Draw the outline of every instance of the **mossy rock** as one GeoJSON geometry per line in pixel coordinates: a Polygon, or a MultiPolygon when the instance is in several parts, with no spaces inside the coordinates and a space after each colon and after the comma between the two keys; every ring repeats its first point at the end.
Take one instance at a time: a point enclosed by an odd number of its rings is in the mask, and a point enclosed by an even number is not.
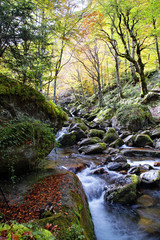
{"type": "Polygon", "coordinates": [[[92,129],[90,130],[88,135],[90,136],[88,137],[97,137],[102,139],[104,136],[105,132],[102,130],[94,129],[92,129]]]}
{"type": "Polygon", "coordinates": [[[107,120],[111,120],[115,112],[112,108],[106,108],[108,109],[100,110],[96,116],[97,117],[93,120],[96,121],[94,122],[101,123],[107,120]]]}
{"type": "Polygon", "coordinates": [[[120,138],[117,139],[109,145],[109,146],[113,148],[117,148],[121,147],[124,143],[124,141],[120,138]]]}
{"type": "Polygon", "coordinates": [[[134,142],[135,146],[142,147],[149,146],[153,146],[153,140],[150,138],[151,137],[146,134],[139,134],[135,137],[134,142]]]}
{"type": "Polygon", "coordinates": [[[96,240],[96,238],[94,232],[94,227],[92,221],[87,199],[85,194],[81,183],[77,176],[73,173],[62,170],[61,170],[56,169],[54,174],[60,174],[59,171],[63,174],[64,174],[65,180],[62,184],[60,188],[61,190],[61,210],[55,214],[50,217],[45,218],[38,220],[37,219],[38,224],[42,227],[45,227],[47,223],[49,223],[53,225],[58,225],[58,229],[60,229],[56,231],[56,240],[76,239],[80,239],[78,235],[76,234],[82,234],[80,235],[85,237],[81,239],[89,240],[92,239],[92,240],[96,240]],[[73,238],[67,238],[69,237],[69,233],[68,231],[72,226],[76,228],[74,233],[73,231],[73,238]],[[79,230],[76,232],[77,228],[79,230]]]}
{"type": "Polygon", "coordinates": [[[120,108],[117,110],[116,115],[117,120],[119,121],[121,126],[123,126],[129,130],[133,131],[137,131],[144,128],[144,127],[146,128],[149,124],[153,122],[153,119],[150,111],[147,106],[136,104],[132,104],[130,105],[124,105],[120,108]]]}
{"type": "Polygon", "coordinates": [[[103,139],[103,143],[104,142],[109,145],[110,144],[119,138],[119,137],[114,128],[109,128],[107,131],[107,132],[104,137],[103,139]]]}
{"type": "Polygon", "coordinates": [[[95,144],[101,141],[101,139],[96,137],[91,137],[93,138],[88,138],[84,139],[80,142],[79,143],[80,146],[85,146],[95,144]]]}
{"type": "Polygon", "coordinates": [[[0,74],[0,118],[4,119],[4,110],[7,111],[6,118],[7,121],[10,114],[12,119],[18,117],[19,118],[25,115],[26,116],[39,120],[57,129],[61,128],[64,121],[68,119],[67,115],[60,107],[55,105],[52,101],[47,101],[45,97],[39,92],[32,88],[19,82],[9,78],[0,74]]]}
{"type": "Polygon", "coordinates": [[[95,144],[86,146],[83,146],[78,149],[79,152],[86,154],[96,154],[103,153],[106,149],[106,144],[104,143],[99,143],[95,144]]]}
{"type": "Polygon", "coordinates": [[[112,186],[111,184],[110,188],[108,188],[105,194],[105,200],[110,202],[124,204],[122,205],[132,204],[136,202],[137,196],[137,186],[139,179],[137,175],[131,175],[133,176],[129,177],[129,183],[128,183],[123,186],[112,186]]]}
{"type": "Polygon", "coordinates": [[[76,144],[76,132],[75,131],[71,131],[73,132],[66,133],[61,136],[58,140],[59,145],[62,147],[72,146],[72,145],[76,144]]]}
{"type": "Polygon", "coordinates": [[[21,175],[29,171],[36,169],[37,167],[44,159],[50,152],[53,148],[55,143],[55,136],[52,129],[45,124],[41,123],[40,121],[36,121],[33,119],[27,118],[20,119],[12,120],[7,122],[3,122],[3,125],[0,125],[0,173],[1,177],[12,177],[16,175],[21,175]]]}

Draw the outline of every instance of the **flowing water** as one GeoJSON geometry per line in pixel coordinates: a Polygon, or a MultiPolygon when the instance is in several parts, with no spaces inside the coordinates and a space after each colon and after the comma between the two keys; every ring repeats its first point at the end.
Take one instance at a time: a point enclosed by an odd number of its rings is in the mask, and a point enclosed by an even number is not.
{"type": "MultiPolygon", "coordinates": [[[[160,237],[158,236],[149,235],[141,230],[137,223],[138,217],[135,211],[134,206],[132,208],[115,205],[109,205],[105,203],[104,198],[104,189],[106,185],[106,181],[101,178],[97,176],[92,175],[92,166],[77,174],[79,178],[82,183],[89,202],[89,205],[94,225],[97,238],[97,240],[118,240],[116,239],[125,240],[156,240],[160,239],[160,237]]],[[[156,193],[159,195],[159,192],[156,193]]]]}
{"type": "MultiPolygon", "coordinates": [[[[79,154],[76,148],[65,148],[63,149],[57,149],[57,151],[53,150],[48,157],[48,158],[54,162],[56,162],[66,169],[75,164],[76,163],[85,163],[88,167],[82,171],[77,174],[82,184],[89,202],[89,206],[93,221],[97,240],[160,240],[160,236],[154,234],[154,228],[160,227],[160,189],[146,189],[142,190],[144,194],[150,195],[153,199],[154,205],[146,209],[142,207],[140,210],[144,215],[146,210],[148,215],[141,219],[144,224],[139,224],[140,218],[137,205],[129,206],[125,206],[114,204],[109,204],[104,200],[105,188],[109,185],[116,182],[116,180],[123,178],[123,175],[116,172],[110,171],[106,168],[106,169],[109,174],[105,176],[93,174],[93,170],[99,167],[100,163],[105,159],[105,155],[85,155],[79,154]],[[145,228],[148,223],[149,220],[149,225],[153,225],[152,229],[149,234],[145,228]]],[[[160,161],[159,159],[144,158],[129,158],[128,163],[132,166],[136,166],[140,165],[149,164],[154,167],[154,161],[160,161]]]]}

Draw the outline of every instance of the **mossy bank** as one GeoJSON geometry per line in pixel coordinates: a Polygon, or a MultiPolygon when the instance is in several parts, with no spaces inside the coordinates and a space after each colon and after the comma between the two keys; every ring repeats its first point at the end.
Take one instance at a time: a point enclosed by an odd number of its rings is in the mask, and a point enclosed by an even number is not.
{"type": "Polygon", "coordinates": [[[25,173],[30,170],[34,170],[39,164],[49,153],[53,149],[55,142],[55,133],[61,128],[64,121],[67,120],[67,114],[61,110],[62,109],[51,102],[47,101],[45,97],[40,93],[32,88],[22,84],[17,81],[8,78],[4,76],[0,75],[0,160],[0,173],[1,177],[10,177],[13,179],[17,174],[20,175],[25,173]]]}

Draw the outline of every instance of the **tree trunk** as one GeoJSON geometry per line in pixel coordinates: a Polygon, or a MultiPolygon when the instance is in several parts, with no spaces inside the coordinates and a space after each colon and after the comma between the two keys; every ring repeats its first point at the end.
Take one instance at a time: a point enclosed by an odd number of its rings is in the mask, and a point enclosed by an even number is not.
{"type": "Polygon", "coordinates": [[[103,105],[102,94],[101,85],[100,78],[100,74],[98,74],[98,79],[97,77],[98,85],[98,93],[99,105],[100,109],[103,105]]]}
{"type": "Polygon", "coordinates": [[[127,82],[127,59],[125,57],[125,82],[127,82]]]}
{"type": "Polygon", "coordinates": [[[116,75],[117,86],[119,90],[120,99],[121,97],[122,99],[122,90],[120,81],[119,72],[119,64],[118,57],[116,51],[115,52],[115,61],[116,75]]]}
{"type": "Polygon", "coordinates": [[[56,94],[57,80],[57,76],[55,74],[54,83],[54,89],[53,102],[56,103],[56,94]]]}
{"type": "MultiPolygon", "coordinates": [[[[154,35],[155,39],[156,48],[158,60],[158,67],[160,70],[160,53],[159,49],[158,38],[156,34],[154,35]]],[[[155,31],[156,29],[156,19],[153,18],[153,24],[155,31]]]]}

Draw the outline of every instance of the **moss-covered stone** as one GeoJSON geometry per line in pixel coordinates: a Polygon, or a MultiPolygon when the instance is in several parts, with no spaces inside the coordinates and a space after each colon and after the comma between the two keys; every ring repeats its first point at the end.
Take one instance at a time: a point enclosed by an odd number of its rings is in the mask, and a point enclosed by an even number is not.
{"type": "Polygon", "coordinates": [[[23,174],[36,168],[39,164],[49,153],[53,149],[55,142],[55,136],[52,129],[47,126],[47,125],[29,118],[23,118],[15,120],[11,120],[7,122],[1,122],[0,129],[0,173],[1,177],[13,176],[23,174]]]}
{"type": "Polygon", "coordinates": [[[90,130],[88,135],[90,136],[88,137],[98,137],[102,139],[104,136],[105,132],[102,130],[94,129],[92,129],[90,130]]]}
{"type": "Polygon", "coordinates": [[[112,108],[106,108],[108,109],[101,110],[99,111],[95,119],[93,120],[96,122],[101,123],[107,120],[111,120],[111,119],[113,116],[115,112],[114,111],[112,108]]]}
{"type": "Polygon", "coordinates": [[[96,144],[85,146],[83,146],[78,149],[78,151],[83,153],[86,154],[95,154],[104,153],[102,152],[106,150],[106,144],[104,143],[98,143],[96,144]]]}
{"type": "Polygon", "coordinates": [[[135,104],[130,104],[132,105],[124,105],[117,110],[116,115],[117,118],[121,125],[127,128],[132,131],[137,131],[146,127],[150,124],[149,123],[153,122],[153,119],[151,114],[150,111],[147,106],[135,104]]]}
{"type": "Polygon", "coordinates": [[[153,140],[150,138],[151,137],[146,134],[138,134],[135,138],[134,142],[135,146],[144,147],[148,145],[149,146],[153,146],[153,140]]]}
{"type": "MultiPolygon", "coordinates": [[[[61,210],[55,214],[50,217],[45,218],[43,219],[37,220],[38,224],[42,227],[45,227],[47,223],[51,223],[54,227],[54,225],[58,225],[58,229],[60,229],[56,231],[56,240],[61,240],[72,239],[72,238],[68,238],[68,231],[71,227],[76,225],[78,229],[82,228],[82,233],[81,233],[85,238],[83,239],[88,240],[95,240],[96,238],[94,233],[94,229],[89,209],[88,202],[86,197],[81,183],[76,175],[72,173],[60,170],[55,170],[55,175],[57,171],[62,171],[65,176],[65,180],[60,187],[61,191],[62,198],[61,199],[61,210]]],[[[74,238],[74,234],[73,237],[73,239],[80,239],[76,236],[78,238],[74,238]]]]}
{"type": "Polygon", "coordinates": [[[11,117],[12,118],[18,117],[18,118],[24,115],[40,120],[56,128],[61,128],[63,122],[68,119],[67,114],[59,107],[50,101],[47,101],[45,97],[39,92],[32,88],[19,82],[2,75],[0,75],[0,118],[4,119],[5,118],[4,111],[7,111],[7,115],[11,117]]]}
{"type": "Polygon", "coordinates": [[[107,132],[104,137],[103,140],[106,144],[109,144],[113,142],[119,138],[119,137],[114,128],[109,128],[107,131],[107,132]]]}
{"type": "Polygon", "coordinates": [[[128,183],[123,186],[112,186],[106,191],[105,196],[106,201],[112,202],[114,203],[127,204],[131,204],[135,203],[135,202],[137,198],[137,186],[139,179],[137,175],[132,175],[130,178],[130,183],[128,183]]]}
{"type": "Polygon", "coordinates": [[[61,136],[58,140],[60,146],[63,147],[71,146],[75,144],[76,142],[76,132],[74,131],[67,133],[61,136]]]}

